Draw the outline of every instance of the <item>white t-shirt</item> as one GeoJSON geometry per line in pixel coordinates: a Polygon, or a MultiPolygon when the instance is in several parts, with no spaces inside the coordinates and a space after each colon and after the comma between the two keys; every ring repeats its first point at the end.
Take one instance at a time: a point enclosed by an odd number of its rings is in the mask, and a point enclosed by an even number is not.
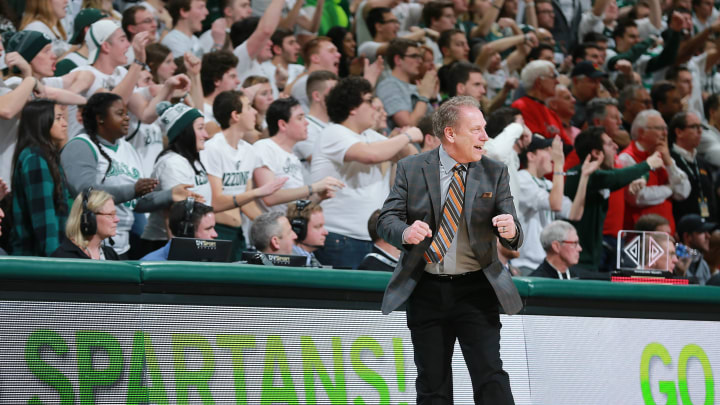
{"type": "MultiPolygon", "coordinates": [[[[95,79],[90,87],[85,93],[81,93],[82,96],[89,98],[101,88],[111,91],[124,79],[128,72],[124,67],[120,66],[116,67],[111,74],[106,74],[100,71],[90,64],[73,69],[72,72],[79,71],[90,71],[95,77],[95,79]]],[[[77,107],[71,105],[68,109],[68,136],[71,138],[84,131],[82,124],[78,122],[76,117],[77,107]]]]}
{"type": "MultiPolygon", "coordinates": [[[[12,166],[12,160],[17,141],[17,135],[20,113],[8,120],[0,119],[0,176],[7,184],[11,188],[12,166]]],[[[0,96],[10,93],[13,89],[0,79],[0,96]]]]}
{"type": "Polygon", "coordinates": [[[371,63],[375,61],[377,57],[377,51],[384,43],[373,41],[368,41],[362,44],[361,44],[358,50],[358,54],[361,56],[366,56],[371,63]]]}
{"type": "MultiPolygon", "coordinates": [[[[199,171],[198,175],[186,158],[172,151],[169,151],[158,159],[154,167],[152,177],[159,181],[156,191],[170,189],[179,184],[193,184],[190,190],[202,196],[205,200],[204,205],[212,206],[212,192],[206,173],[198,162],[194,162],[195,167],[199,171]]],[[[164,209],[150,213],[148,223],[142,235],[142,239],[153,240],[166,240],[168,238],[165,227],[165,214],[164,209]]]]}
{"type": "MultiPolygon", "coordinates": [[[[125,139],[134,147],[141,159],[143,169],[143,173],[148,174],[152,173],[157,156],[161,153],[164,147],[163,140],[163,132],[157,121],[151,124],[141,123],[139,119],[132,114],[130,114],[131,119],[128,133],[125,139]]],[[[147,86],[136,90],[136,93],[140,93],[146,100],[151,101],[152,97],[147,86]]]]}
{"type": "Polygon", "coordinates": [[[487,71],[483,72],[483,76],[487,82],[486,87],[486,97],[489,99],[493,99],[503,88],[508,77],[510,77],[510,74],[506,60],[503,60],[501,63],[500,69],[492,73],[487,71]]]}
{"type": "MultiPolygon", "coordinates": [[[[63,81],[62,77],[48,77],[41,79],[42,83],[46,86],[56,88],[63,88],[63,81]]],[[[13,76],[5,80],[5,85],[10,88],[14,89],[19,86],[23,79],[18,76],[13,76]]]]}
{"type": "MultiPolygon", "coordinates": [[[[266,138],[258,141],[252,145],[256,156],[258,167],[266,167],[273,172],[276,178],[281,177],[288,177],[287,182],[283,185],[283,189],[293,189],[305,185],[301,163],[297,156],[284,150],[275,142],[270,138],[266,138]]],[[[279,204],[269,207],[259,198],[259,206],[263,212],[274,211],[287,212],[287,204],[279,204]]]]}
{"type": "Polygon", "coordinates": [[[215,44],[212,35],[212,30],[208,29],[208,30],[201,34],[199,38],[199,43],[204,53],[208,53],[211,52],[215,44]]]}
{"type": "Polygon", "coordinates": [[[251,144],[243,140],[238,140],[237,149],[232,147],[228,142],[224,134],[220,131],[205,143],[205,149],[199,153],[201,161],[206,168],[208,174],[216,177],[222,180],[223,188],[222,195],[236,195],[247,191],[247,184],[252,178],[252,173],[257,166],[255,153],[251,144]]]}
{"type": "Polygon", "coordinates": [[[311,165],[311,181],[318,181],[328,176],[336,177],[347,186],[338,190],[334,198],[324,200],[321,204],[323,208],[328,231],[361,240],[371,241],[367,228],[367,222],[371,214],[381,207],[389,192],[390,169],[383,172],[381,163],[369,165],[358,162],[344,162],[344,156],[349,148],[358,142],[371,143],[388,139],[375,131],[369,130],[359,134],[339,124],[331,124],[322,131],[316,142],[311,165]]]}
{"type": "Polygon", "coordinates": [[[307,81],[309,77],[309,73],[298,78],[292,87],[291,94],[293,97],[299,101],[305,113],[309,113],[310,103],[309,99],[307,95],[307,81]]]}
{"type": "Polygon", "coordinates": [[[241,85],[248,76],[263,76],[268,78],[273,88],[274,95],[277,90],[274,81],[274,69],[272,73],[262,66],[262,64],[255,59],[251,58],[247,49],[247,40],[234,49],[233,53],[238,59],[237,72],[241,85]]]}
{"type": "MultiPolygon", "coordinates": [[[[70,49],[70,45],[67,41],[63,39],[58,31],[57,32],[55,27],[51,28],[41,21],[35,20],[26,25],[23,30],[40,32],[45,34],[52,39],[52,49],[55,55],[59,57],[66,53],[70,49]]],[[[71,32],[68,36],[68,41],[71,34],[71,32]]]]}
{"type": "Polygon", "coordinates": [[[175,58],[183,56],[185,52],[189,51],[199,58],[202,58],[204,51],[197,36],[193,35],[189,37],[185,34],[178,30],[173,29],[161,40],[161,44],[166,46],[171,50],[174,59],[175,58]]]}
{"type": "MultiPolygon", "coordinates": [[[[263,71],[267,74],[272,86],[275,98],[278,98],[279,94],[279,90],[277,86],[275,75],[278,68],[273,64],[271,59],[260,64],[263,71]]],[[[295,79],[305,71],[305,66],[298,64],[290,63],[287,68],[288,74],[288,78],[286,82],[286,86],[293,82],[295,79]]]]}
{"type": "MultiPolygon", "coordinates": [[[[136,183],[139,179],[144,177],[140,158],[132,145],[123,139],[119,139],[114,145],[101,143],[101,148],[112,160],[112,164],[100,153],[97,146],[88,135],[83,133],[74,138],[71,142],[84,142],[92,149],[97,161],[96,183],[102,183],[108,186],[121,186],[136,183]],[[106,170],[110,164],[110,171],[106,170]]],[[[117,234],[113,237],[114,243],[113,248],[119,255],[128,251],[130,247],[129,240],[129,234],[134,222],[134,208],[137,200],[133,199],[116,205],[117,215],[119,219],[117,226],[117,234]]]]}
{"type": "Polygon", "coordinates": [[[205,121],[205,125],[206,124],[211,121],[219,125],[215,119],[214,117],[213,106],[212,104],[204,103],[203,106],[203,113],[205,121]]]}
{"type": "Polygon", "coordinates": [[[306,184],[311,183],[310,178],[310,162],[307,158],[311,158],[316,141],[322,131],[328,124],[308,114],[305,116],[308,123],[307,132],[307,139],[296,143],[293,148],[293,152],[300,160],[303,166],[303,175],[306,184]]]}
{"type": "Polygon", "coordinates": [[[554,220],[568,217],[572,204],[572,200],[566,196],[562,196],[562,207],[560,212],[554,213],[550,208],[549,196],[552,188],[552,182],[544,178],[537,178],[525,170],[520,170],[517,175],[520,192],[516,197],[521,214],[521,224],[524,234],[524,244],[519,248],[520,258],[512,260],[515,266],[537,268],[545,258],[546,254],[540,242],[540,235],[545,226],[554,220]]]}
{"type": "Polygon", "coordinates": [[[141,160],[141,164],[143,169],[143,173],[152,173],[157,156],[163,151],[163,135],[162,130],[157,123],[145,124],[138,121],[132,124],[126,139],[136,150],[141,160]]]}
{"type": "Polygon", "coordinates": [[[62,60],[68,60],[72,62],[75,66],[76,67],[85,66],[89,65],[89,61],[87,58],[80,54],[76,52],[72,52],[68,54],[59,62],[62,62],[62,60]]]}

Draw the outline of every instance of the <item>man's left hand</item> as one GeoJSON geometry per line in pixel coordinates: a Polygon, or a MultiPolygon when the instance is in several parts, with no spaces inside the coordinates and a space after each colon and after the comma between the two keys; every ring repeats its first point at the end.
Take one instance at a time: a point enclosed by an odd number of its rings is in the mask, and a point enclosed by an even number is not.
{"type": "Polygon", "coordinates": [[[500,236],[508,240],[512,240],[516,235],[516,227],[513,216],[509,214],[502,214],[492,218],[492,222],[493,226],[497,228],[500,236]]]}

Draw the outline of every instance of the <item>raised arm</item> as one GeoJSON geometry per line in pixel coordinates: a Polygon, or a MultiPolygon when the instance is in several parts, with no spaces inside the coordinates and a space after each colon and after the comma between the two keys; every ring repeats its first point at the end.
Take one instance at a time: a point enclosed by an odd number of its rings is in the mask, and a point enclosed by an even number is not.
{"type": "MultiPolygon", "coordinates": [[[[112,91],[112,92],[122,97],[124,104],[127,105],[135,87],[140,77],[140,74],[143,68],[140,64],[129,61],[131,62],[129,70],[123,79],[112,91]]],[[[150,41],[150,32],[140,32],[133,38],[132,45],[136,60],[144,64],[146,59],[145,47],[150,41]]]]}
{"type": "Polygon", "coordinates": [[[486,13],[477,21],[477,26],[473,28],[470,34],[470,38],[477,38],[475,37],[483,38],[487,36],[493,24],[497,19],[498,15],[504,4],[504,0],[489,0],[492,6],[488,8],[486,13]]]}
{"type": "Polygon", "coordinates": [[[591,161],[591,155],[587,156],[582,166],[582,170],[581,175],[576,192],[575,197],[574,197],[568,218],[571,221],[578,221],[582,218],[584,211],[588,183],[590,175],[598,169],[603,160],[603,154],[597,160],[591,161]]]}
{"type": "Polygon", "coordinates": [[[267,43],[278,26],[282,15],[282,9],[284,4],[284,0],[272,0],[272,1],[261,18],[256,29],[247,41],[247,50],[251,59],[256,59],[259,54],[267,43]]]}
{"type": "Polygon", "coordinates": [[[390,160],[408,144],[414,142],[422,142],[423,134],[418,128],[411,128],[402,134],[386,140],[369,144],[362,142],[358,142],[352,145],[346,152],[344,156],[344,161],[355,161],[366,164],[375,164],[384,162],[390,160]]]}

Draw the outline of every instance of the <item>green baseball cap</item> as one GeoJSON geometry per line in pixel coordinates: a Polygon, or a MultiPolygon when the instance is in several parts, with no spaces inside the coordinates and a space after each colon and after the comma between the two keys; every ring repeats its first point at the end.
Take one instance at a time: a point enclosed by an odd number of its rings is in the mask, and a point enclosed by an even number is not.
{"type": "Polygon", "coordinates": [[[71,44],[75,45],[81,43],[80,37],[85,27],[89,26],[100,19],[108,17],[108,15],[102,11],[98,9],[90,8],[86,8],[81,10],[75,18],[73,27],[74,31],[73,35],[69,42],[71,44]]]}

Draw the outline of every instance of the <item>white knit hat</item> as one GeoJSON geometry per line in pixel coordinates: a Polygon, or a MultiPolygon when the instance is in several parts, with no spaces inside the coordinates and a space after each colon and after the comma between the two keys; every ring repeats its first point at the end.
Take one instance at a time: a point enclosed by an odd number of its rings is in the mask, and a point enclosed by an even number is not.
{"type": "Polygon", "coordinates": [[[197,118],[205,116],[198,110],[182,103],[172,104],[166,101],[162,101],[156,105],[156,110],[160,118],[159,121],[160,125],[167,136],[170,142],[197,118]]]}

